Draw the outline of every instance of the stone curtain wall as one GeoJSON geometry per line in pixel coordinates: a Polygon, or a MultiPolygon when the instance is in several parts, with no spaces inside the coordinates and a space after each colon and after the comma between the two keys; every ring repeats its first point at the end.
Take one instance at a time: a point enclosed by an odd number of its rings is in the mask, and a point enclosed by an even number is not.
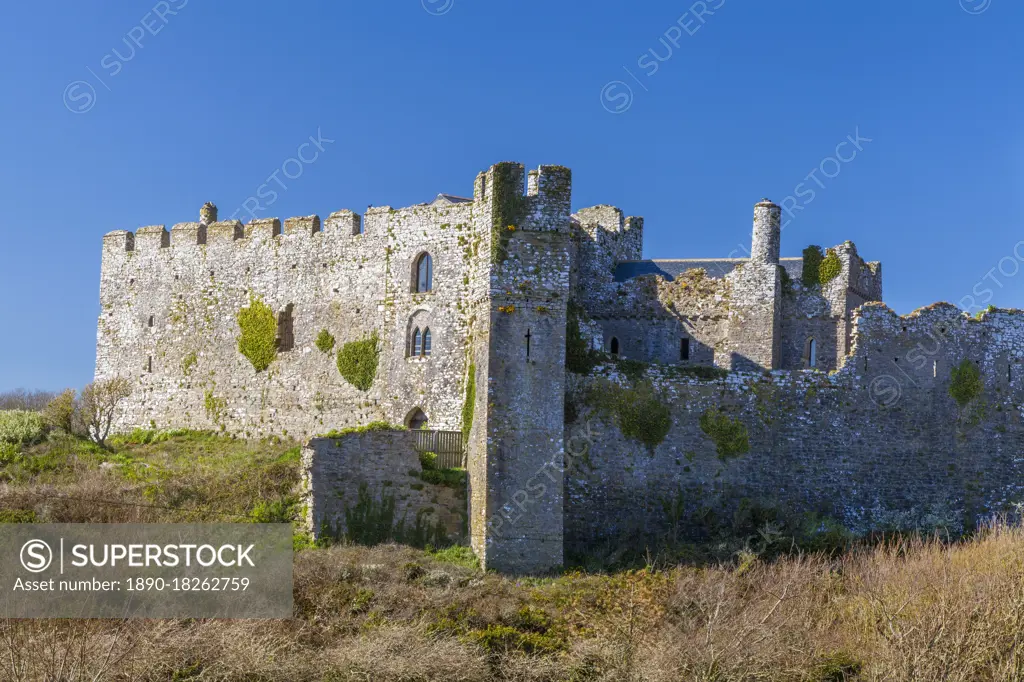
{"type": "MultiPolygon", "coordinates": [[[[671,410],[672,425],[666,439],[653,450],[622,436],[613,418],[601,419],[582,397],[601,377],[583,378],[572,392],[580,414],[567,428],[566,547],[580,552],[603,538],[614,540],[642,537],[657,544],[668,535],[687,535],[707,511],[727,520],[745,499],[789,513],[816,512],[832,516],[854,531],[935,526],[972,527],[979,515],[1014,510],[1024,499],[1024,426],[1024,312],[988,312],[981,321],[966,317],[950,304],[939,304],[900,318],[881,304],[867,304],[856,318],[855,349],[837,373],[793,372],[733,375],[721,380],[701,382],[673,377],[669,371],[651,368],[646,374],[671,410]],[[750,452],[723,459],[700,424],[700,416],[713,408],[743,423],[749,436],[750,452]],[[965,359],[978,366],[985,385],[981,395],[962,408],[949,395],[951,370],[965,359]],[[687,517],[674,520],[670,511],[673,500],[682,500],[687,517]]],[[[605,366],[604,375],[624,384],[631,381],[605,366]]]]}
{"type": "Polygon", "coordinates": [[[423,526],[441,523],[451,542],[464,543],[467,508],[465,490],[425,482],[417,475],[423,470],[415,446],[415,435],[412,431],[369,431],[345,434],[335,438],[313,438],[302,450],[303,484],[306,492],[307,526],[316,538],[329,527],[343,538],[346,531],[346,509],[351,510],[358,502],[361,486],[377,504],[386,496],[393,496],[395,503],[394,520],[402,522],[406,533],[414,527],[418,517],[423,526]]]}
{"type": "Polygon", "coordinates": [[[135,389],[116,425],[120,431],[134,427],[220,429],[241,435],[281,434],[306,435],[377,420],[401,423],[416,407],[424,410],[434,428],[460,429],[472,303],[483,298],[489,271],[481,248],[491,232],[489,213],[481,202],[451,203],[440,198],[432,204],[394,210],[389,207],[369,208],[364,219],[348,210],[335,213],[322,224],[316,216],[279,221],[182,223],[167,231],[161,226],[109,233],[104,239],[96,375],[99,379],[120,375],[134,380],[135,389]],[[293,345],[261,373],[238,351],[238,312],[256,296],[278,315],[291,306],[293,345]],[[381,353],[375,381],[367,392],[346,383],[337,369],[335,354],[345,343],[364,339],[378,333],[381,353]],[[425,251],[433,257],[433,292],[412,293],[414,260],[425,251]],[[417,324],[432,331],[432,355],[428,358],[408,358],[413,315],[417,324]],[[314,342],[324,328],[336,339],[330,353],[321,352],[314,342]]]}

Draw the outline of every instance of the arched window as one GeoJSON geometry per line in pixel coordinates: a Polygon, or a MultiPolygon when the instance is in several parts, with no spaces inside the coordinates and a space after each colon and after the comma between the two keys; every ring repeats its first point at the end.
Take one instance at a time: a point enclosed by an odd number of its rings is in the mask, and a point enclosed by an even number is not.
{"type": "Polygon", "coordinates": [[[411,354],[413,357],[417,357],[422,354],[423,344],[423,335],[418,327],[413,332],[411,354]]]}
{"type": "Polygon", "coordinates": [[[814,368],[817,366],[817,354],[816,341],[812,338],[808,340],[807,347],[807,367],[814,368]]]}
{"type": "Polygon", "coordinates": [[[612,355],[619,355],[619,342],[616,336],[611,338],[610,345],[610,351],[612,355]]]}
{"type": "Polygon", "coordinates": [[[423,349],[422,356],[430,356],[432,343],[431,338],[431,333],[429,327],[423,331],[423,349]]]}
{"type": "Polygon", "coordinates": [[[413,291],[416,293],[424,293],[432,291],[432,259],[429,253],[422,253],[416,261],[414,273],[413,291]]]}

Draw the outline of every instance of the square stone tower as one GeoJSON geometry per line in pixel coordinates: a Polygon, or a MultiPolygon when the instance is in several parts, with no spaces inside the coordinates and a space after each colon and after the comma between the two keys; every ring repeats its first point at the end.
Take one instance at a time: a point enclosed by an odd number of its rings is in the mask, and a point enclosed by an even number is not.
{"type": "Polygon", "coordinates": [[[481,249],[480,258],[490,258],[475,307],[474,337],[471,349],[473,408],[469,441],[470,517],[471,542],[484,567],[510,573],[543,572],[563,564],[563,455],[566,309],[569,292],[570,253],[569,244],[571,174],[568,168],[546,165],[529,173],[527,192],[524,196],[524,166],[505,162],[478,176],[474,199],[485,204],[491,226],[487,248],[481,249]]]}

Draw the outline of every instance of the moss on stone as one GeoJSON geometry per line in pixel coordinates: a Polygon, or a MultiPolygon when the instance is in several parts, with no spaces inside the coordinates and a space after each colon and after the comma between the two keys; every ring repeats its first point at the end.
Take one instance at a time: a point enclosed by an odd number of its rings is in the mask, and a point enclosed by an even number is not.
{"type": "Polygon", "coordinates": [[[181,364],[182,371],[185,376],[190,376],[191,373],[198,361],[197,353],[194,351],[185,356],[181,364]]]}
{"type": "Polygon", "coordinates": [[[318,438],[324,438],[335,439],[346,435],[371,432],[394,431],[407,431],[406,427],[389,423],[384,421],[375,421],[364,425],[352,427],[348,427],[340,430],[334,429],[318,436],[318,438]]]}
{"type": "Polygon", "coordinates": [[[717,408],[707,409],[701,416],[699,422],[702,431],[715,443],[719,458],[724,460],[748,453],[750,448],[747,428],[740,420],[730,417],[717,408]]]}
{"type": "Polygon", "coordinates": [[[316,347],[322,352],[329,355],[334,349],[336,341],[334,336],[327,329],[322,329],[317,336],[315,343],[316,347]]]}
{"type": "Polygon", "coordinates": [[[216,425],[223,427],[223,416],[226,409],[226,400],[215,396],[212,390],[207,390],[204,394],[204,408],[208,418],[216,425]]]}
{"type": "Polygon", "coordinates": [[[237,316],[237,321],[241,332],[238,338],[238,351],[247,358],[258,373],[267,369],[277,356],[277,323],[273,310],[254,295],[250,300],[249,306],[240,310],[237,316]]]}
{"type": "Polygon", "coordinates": [[[464,401],[462,411],[462,427],[463,443],[467,442],[472,428],[475,409],[475,387],[476,389],[475,375],[476,369],[474,364],[470,364],[468,370],[464,401]]]}
{"type": "Polygon", "coordinates": [[[368,391],[374,382],[379,362],[379,336],[375,330],[370,336],[364,339],[347,343],[339,351],[337,357],[337,366],[340,374],[346,381],[361,391],[368,391]]]}
{"type": "Polygon", "coordinates": [[[960,364],[952,369],[949,392],[960,408],[964,408],[975,399],[981,396],[984,386],[977,364],[965,358],[960,364]]]}

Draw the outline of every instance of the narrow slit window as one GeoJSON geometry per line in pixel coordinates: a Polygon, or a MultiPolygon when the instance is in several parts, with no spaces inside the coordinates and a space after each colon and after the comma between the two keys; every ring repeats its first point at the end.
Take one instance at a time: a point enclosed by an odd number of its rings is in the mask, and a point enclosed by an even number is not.
{"type": "Polygon", "coordinates": [[[690,357],[690,338],[681,338],[680,343],[680,361],[689,361],[690,357]]]}
{"type": "Polygon", "coordinates": [[[808,340],[807,349],[807,366],[814,369],[817,365],[817,348],[815,339],[812,338],[808,340]]]}
{"type": "Polygon", "coordinates": [[[145,371],[148,373],[152,373],[153,369],[153,365],[152,356],[148,356],[145,366],[145,371]]]}
{"type": "Polygon", "coordinates": [[[151,315],[148,319],[148,327],[150,328],[154,327],[155,321],[155,316],[151,315]]]}
{"type": "Polygon", "coordinates": [[[610,354],[618,356],[620,351],[620,346],[619,341],[616,336],[611,338],[610,345],[610,354]]]}
{"type": "Polygon", "coordinates": [[[423,333],[423,356],[427,357],[431,355],[432,347],[432,340],[430,328],[426,328],[423,333]]]}

